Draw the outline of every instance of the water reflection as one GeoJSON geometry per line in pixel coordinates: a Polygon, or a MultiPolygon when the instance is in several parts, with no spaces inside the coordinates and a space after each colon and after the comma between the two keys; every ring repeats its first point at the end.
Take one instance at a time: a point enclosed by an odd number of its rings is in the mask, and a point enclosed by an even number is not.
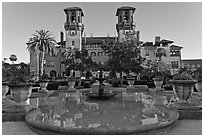
{"type": "Polygon", "coordinates": [[[156,114],[154,114],[154,117],[149,117],[141,120],[142,122],[143,127],[145,125],[149,125],[158,123],[158,115],[156,114]]]}
{"type": "Polygon", "coordinates": [[[62,92],[55,96],[37,98],[33,100],[30,100],[30,104],[36,104],[37,109],[30,117],[31,120],[51,125],[60,126],[66,128],[101,128],[118,129],[130,127],[139,127],[141,126],[161,123],[168,119],[168,113],[167,108],[163,105],[165,98],[160,98],[162,97],[155,98],[151,95],[145,94],[144,93],[128,95],[123,96],[123,102],[121,102],[121,97],[116,97],[115,99],[103,101],[94,101],[84,100],[83,94],[80,92],[72,92],[68,93],[66,92],[62,92]]]}

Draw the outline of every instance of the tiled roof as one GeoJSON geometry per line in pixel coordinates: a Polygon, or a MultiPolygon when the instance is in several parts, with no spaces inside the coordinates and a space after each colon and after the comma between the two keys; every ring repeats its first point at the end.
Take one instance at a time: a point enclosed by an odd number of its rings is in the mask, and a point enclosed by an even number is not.
{"type": "Polygon", "coordinates": [[[160,42],[161,43],[171,43],[169,44],[174,43],[174,41],[162,39],[160,42]]]}
{"type": "Polygon", "coordinates": [[[115,41],[115,37],[86,37],[86,41],[84,37],[83,36],[82,41],[83,46],[85,44],[99,44],[103,43],[103,41],[110,43],[113,43],[115,41]]]}
{"type": "Polygon", "coordinates": [[[118,7],[116,14],[117,17],[118,15],[119,10],[124,10],[128,9],[133,10],[133,14],[136,8],[128,6],[124,6],[119,8],[118,7]]]}
{"type": "Polygon", "coordinates": [[[146,42],[141,45],[143,46],[153,46],[153,42],[146,42]]]}
{"type": "Polygon", "coordinates": [[[185,62],[190,61],[201,61],[202,63],[202,59],[183,59],[180,61],[184,62],[187,61],[185,62]]]}
{"type": "Polygon", "coordinates": [[[84,16],[82,9],[78,7],[71,7],[64,9],[65,13],[67,11],[73,10],[77,10],[81,11],[81,15],[84,16]]]}
{"type": "MultiPolygon", "coordinates": [[[[104,41],[108,43],[113,43],[115,41],[115,37],[86,37],[86,43],[85,44],[85,39],[83,36],[82,39],[82,45],[87,44],[85,45],[90,44],[102,44],[103,42],[104,41]]],[[[61,42],[56,43],[59,45],[61,45],[61,42]]],[[[67,41],[63,41],[64,46],[66,42],[67,41]]]]}
{"type": "Polygon", "coordinates": [[[183,48],[183,47],[176,45],[171,45],[170,48],[170,50],[179,50],[183,48]]]}

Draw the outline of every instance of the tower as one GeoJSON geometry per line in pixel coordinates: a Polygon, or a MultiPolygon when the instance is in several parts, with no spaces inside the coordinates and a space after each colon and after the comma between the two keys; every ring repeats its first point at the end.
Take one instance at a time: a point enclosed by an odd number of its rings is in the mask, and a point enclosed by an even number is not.
{"type": "Polygon", "coordinates": [[[133,15],[135,11],[135,8],[128,6],[123,6],[125,7],[121,7],[117,9],[116,16],[118,16],[118,23],[116,24],[116,28],[118,35],[118,41],[121,42],[125,41],[126,39],[125,34],[132,33],[130,34],[135,34],[135,36],[138,40],[139,38],[140,37],[136,34],[140,32],[136,32],[136,26],[133,20],[133,15]]]}
{"type": "Polygon", "coordinates": [[[64,9],[64,11],[66,15],[66,21],[64,25],[66,38],[66,42],[65,46],[68,47],[76,48],[77,49],[81,50],[82,46],[81,43],[82,45],[82,36],[84,28],[84,25],[82,23],[82,18],[84,15],[82,9],[78,7],[72,7],[64,9]]]}

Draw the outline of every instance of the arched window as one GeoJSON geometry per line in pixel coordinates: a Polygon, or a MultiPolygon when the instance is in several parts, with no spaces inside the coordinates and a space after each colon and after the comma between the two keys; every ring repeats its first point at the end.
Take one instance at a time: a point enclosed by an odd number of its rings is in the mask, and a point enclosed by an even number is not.
{"type": "Polygon", "coordinates": [[[98,56],[102,56],[102,52],[98,52],[98,56]]]}
{"type": "Polygon", "coordinates": [[[96,56],[96,53],[95,52],[91,52],[90,55],[92,56],[96,56]]]}
{"type": "Polygon", "coordinates": [[[56,71],[55,70],[51,70],[50,73],[51,78],[52,77],[56,77],[56,71]]]}

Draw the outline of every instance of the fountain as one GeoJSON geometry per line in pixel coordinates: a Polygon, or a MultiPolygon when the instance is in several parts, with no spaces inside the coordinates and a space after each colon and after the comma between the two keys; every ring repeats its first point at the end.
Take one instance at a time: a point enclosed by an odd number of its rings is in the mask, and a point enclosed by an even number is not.
{"type": "Polygon", "coordinates": [[[95,79],[99,82],[97,86],[98,87],[97,92],[93,92],[93,90],[92,92],[93,88],[85,94],[87,96],[91,99],[98,99],[102,100],[105,99],[103,100],[109,99],[115,96],[116,94],[117,96],[117,93],[110,91],[112,92],[108,91],[105,91],[105,87],[104,80],[105,80],[107,79],[103,78],[102,71],[100,71],[99,76],[99,77],[95,79]]]}
{"type": "Polygon", "coordinates": [[[156,98],[147,92],[141,94],[141,99],[139,102],[137,99],[129,100],[124,99],[123,94],[127,89],[122,87],[120,88],[110,87],[108,91],[113,93],[117,92],[122,94],[116,94],[113,99],[101,100],[106,96],[107,90],[103,82],[105,78],[99,77],[99,87],[95,94],[89,94],[97,97],[97,100],[87,99],[88,95],[81,92],[87,91],[91,91],[91,88],[87,89],[79,89],[75,92],[61,92],[57,89],[54,93],[47,97],[43,97],[43,102],[42,97],[29,99],[31,102],[38,102],[35,110],[31,111],[26,115],[25,119],[30,128],[36,132],[40,134],[70,134],[79,135],[90,134],[97,135],[104,134],[108,135],[115,134],[159,134],[167,132],[174,126],[179,117],[179,113],[173,109],[169,109],[165,103],[161,99],[160,97],[156,98]],[[33,101],[30,100],[37,100],[33,101]]]}

